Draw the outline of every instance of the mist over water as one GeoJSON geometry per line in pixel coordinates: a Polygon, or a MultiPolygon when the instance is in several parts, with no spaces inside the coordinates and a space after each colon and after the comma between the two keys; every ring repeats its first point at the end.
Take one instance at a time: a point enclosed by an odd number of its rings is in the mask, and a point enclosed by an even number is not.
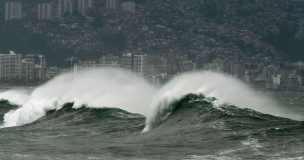
{"type": "Polygon", "coordinates": [[[154,112],[151,117],[147,117],[146,127],[143,131],[147,131],[158,125],[160,117],[171,111],[172,104],[180,99],[184,96],[190,93],[197,94],[202,94],[207,97],[214,97],[218,100],[214,101],[215,106],[226,104],[230,104],[242,108],[248,108],[264,113],[282,117],[286,117],[295,120],[301,120],[302,116],[292,113],[286,110],[269,97],[267,97],[257,93],[243,82],[239,80],[228,75],[221,74],[208,71],[203,72],[189,73],[183,74],[174,78],[174,79],[160,89],[154,97],[151,103],[149,108],[154,109],[150,112],[154,112]]]}
{"type": "Polygon", "coordinates": [[[114,108],[119,108],[129,112],[142,114],[147,117],[145,132],[157,126],[159,116],[170,112],[172,104],[180,99],[184,96],[190,93],[197,94],[202,94],[208,97],[216,97],[215,105],[219,105],[229,103],[241,108],[250,108],[260,112],[293,119],[301,119],[301,117],[282,109],[279,105],[269,98],[258,94],[241,81],[226,75],[206,71],[191,73],[186,73],[176,77],[161,88],[157,89],[142,78],[126,70],[108,69],[97,69],[95,70],[85,71],[60,75],[47,83],[38,87],[31,92],[14,90],[0,93],[0,99],[6,99],[13,103],[21,106],[19,109],[10,111],[4,115],[4,124],[0,127],[5,127],[18,126],[32,122],[44,116],[48,110],[61,109],[64,104],[68,102],[74,102],[73,108],[76,109],[83,106],[101,108],[105,107],[114,108]]]}
{"type": "Polygon", "coordinates": [[[130,112],[137,113],[148,116],[149,106],[151,100],[156,92],[155,88],[143,79],[128,71],[112,69],[98,69],[94,70],[86,71],[75,73],[70,73],[58,76],[47,83],[38,87],[30,93],[27,94],[23,91],[8,91],[0,94],[0,99],[6,99],[11,102],[22,106],[21,108],[9,112],[5,114],[3,127],[18,126],[32,122],[45,115],[47,111],[56,109],[59,110],[66,102],[74,102],[73,108],[78,108],[84,105],[91,107],[98,107],[100,108],[105,107],[120,108],[130,112]]]}

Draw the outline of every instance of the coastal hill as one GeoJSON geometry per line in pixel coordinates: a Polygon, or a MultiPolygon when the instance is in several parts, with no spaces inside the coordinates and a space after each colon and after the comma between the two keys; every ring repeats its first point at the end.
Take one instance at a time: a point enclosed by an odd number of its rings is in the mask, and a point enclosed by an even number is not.
{"type": "MultiPolygon", "coordinates": [[[[0,3],[1,12],[0,29],[0,52],[5,53],[11,50],[21,54],[45,54],[49,65],[63,66],[65,58],[73,56],[83,59],[99,59],[103,54],[112,53],[118,55],[125,50],[134,51],[141,51],[151,54],[167,54],[171,51],[181,55],[187,55],[191,59],[200,62],[201,54],[209,54],[211,59],[216,57],[241,61],[248,65],[283,65],[290,61],[304,61],[304,5],[303,1],[277,0],[273,1],[257,0],[193,0],[189,1],[179,0],[158,0],[136,1],[136,13],[123,12],[119,9],[104,9],[105,0],[95,0],[96,5],[88,10],[88,17],[84,17],[76,12],[72,15],[67,14],[61,19],[55,18],[41,21],[37,21],[37,7],[38,1],[22,1],[24,14],[23,20],[4,21],[4,5],[7,0],[0,3]]],[[[42,2],[50,2],[46,0],[42,2]]]]}

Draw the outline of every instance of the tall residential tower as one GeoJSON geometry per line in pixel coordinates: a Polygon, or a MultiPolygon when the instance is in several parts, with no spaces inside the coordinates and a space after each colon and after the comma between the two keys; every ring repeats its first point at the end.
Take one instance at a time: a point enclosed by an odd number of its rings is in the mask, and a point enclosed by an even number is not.
{"type": "Polygon", "coordinates": [[[11,20],[14,19],[19,19],[19,20],[21,19],[22,9],[22,4],[17,2],[7,2],[5,6],[5,21],[11,20]]]}
{"type": "Polygon", "coordinates": [[[52,9],[52,4],[48,4],[44,3],[45,4],[38,4],[38,20],[47,19],[53,18],[52,17],[52,13],[53,7],[52,9]]]}
{"type": "Polygon", "coordinates": [[[58,17],[62,17],[64,14],[68,12],[69,14],[73,14],[74,10],[74,0],[59,0],[57,9],[57,13],[58,17]]]}
{"type": "Polygon", "coordinates": [[[133,14],[135,11],[135,2],[123,2],[123,10],[132,12],[133,14]]]}
{"type": "Polygon", "coordinates": [[[93,0],[78,0],[78,11],[84,16],[86,16],[86,9],[92,7],[93,7],[93,0]]]}
{"type": "Polygon", "coordinates": [[[119,0],[106,0],[106,8],[110,8],[114,9],[119,8],[119,0]]]}
{"type": "Polygon", "coordinates": [[[21,72],[22,70],[22,55],[20,54],[16,54],[12,51],[10,51],[10,54],[0,54],[0,79],[8,79],[17,78],[21,78],[22,74],[21,72]]]}

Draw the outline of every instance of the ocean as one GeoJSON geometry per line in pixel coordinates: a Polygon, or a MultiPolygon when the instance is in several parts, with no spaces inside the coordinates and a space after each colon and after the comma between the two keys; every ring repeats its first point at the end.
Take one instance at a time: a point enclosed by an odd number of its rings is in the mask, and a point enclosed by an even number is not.
{"type": "Polygon", "coordinates": [[[97,69],[89,71],[60,75],[43,85],[33,88],[2,88],[0,94],[0,159],[50,160],[69,159],[73,160],[94,159],[133,159],[149,160],[160,159],[202,160],[227,159],[304,159],[304,106],[304,93],[265,93],[255,91],[239,80],[226,75],[206,71],[181,74],[160,88],[156,88],[143,79],[127,71],[111,69],[97,69]]]}

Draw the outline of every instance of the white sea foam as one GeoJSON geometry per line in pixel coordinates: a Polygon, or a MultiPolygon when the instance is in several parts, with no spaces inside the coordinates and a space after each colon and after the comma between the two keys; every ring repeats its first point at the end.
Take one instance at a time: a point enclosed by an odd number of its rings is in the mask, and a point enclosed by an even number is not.
{"type": "Polygon", "coordinates": [[[165,115],[171,111],[171,105],[178,100],[189,93],[199,94],[201,93],[207,97],[216,97],[218,100],[214,102],[218,105],[225,103],[229,103],[241,108],[250,108],[261,112],[293,119],[298,119],[300,118],[283,110],[278,104],[268,98],[256,93],[242,82],[229,76],[217,73],[204,71],[204,72],[187,73],[176,77],[167,84],[158,90],[143,79],[135,75],[128,71],[113,69],[98,69],[94,70],[80,72],[75,74],[71,73],[60,75],[47,83],[38,87],[31,92],[17,91],[16,90],[0,93],[0,99],[6,99],[15,104],[22,105],[19,109],[10,111],[5,114],[3,127],[17,126],[32,122],[45,115],[46,111],[56,109],[60,109],[66,102],[75,102],[73,107],[78,108],[84,105],[91,107],[111,107],[120,108],[133,113],[139,113],[147,117],[145,132],[157,126],[159,115],[165,115]]]}
{"type": "Polygon", "coordinates": [[[216,105],[220,105],[226,103],[232,104],[238,107],[243,108],[249,108],[263,113],[270,114],[277,116],[286,117],[297,120],[302,118],[301,116],[297,116],[294,114],[289,113],[272,100],[269,98],[256,93],[256,92],[241,81],[237,79],[227,75],[206,71],[203,72],[187,73],[176,77],[171,81],[160,89],[151,102],[150,107],[153,113],[151,117],[147,117],[146,127],[143,131],[147,131],[158,125],[159,121],[158,119],[168,111],[170,110],[170,104],[172,104],[177,100],[188,94],[188,93],[201,94],[205,95],[207,97],[214,97],[218,99],[213,103],[216,105]]]}
{"type": "Polygon", "coordinates": [[[155,88],[143,79],[128,71],[112,69],[97,69],[93,70],[80,72],[76,74],[70,73],[58,76],[49,82],[43,85],[38,87],[30,93],[12,91],[8,91],[0,94],[0,99],[6,99],[13,103],[21,105],[23,106],[16,110],[12,110],[5,114],[3,127],[18,126],[32,122],[45,115],[47,110],[60,109],[66,102],[75,102],[73,107],[78,108],[84,105],[92,107],[109,107],[120,108],[130,112],[143,114],[143,115],[148,116],[149,112],[148,105],[156,92],[155,88]]]}
{"type": "Polygon", "coordinates": [[[29,90],[19,89],[13,89],[3,92],[0,93],[0,99],[9,100],[11,104],[21,105],[25,103],[29,98],[30,91],[29,90]]]}

